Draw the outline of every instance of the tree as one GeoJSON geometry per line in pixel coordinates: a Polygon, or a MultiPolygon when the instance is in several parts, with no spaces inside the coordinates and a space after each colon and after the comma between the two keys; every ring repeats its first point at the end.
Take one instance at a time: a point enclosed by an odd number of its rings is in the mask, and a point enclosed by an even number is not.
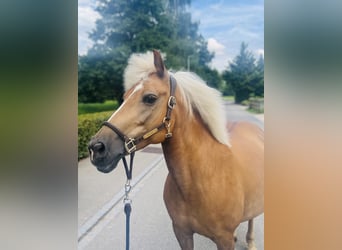
{"type": "Polygon", "coordinates": [[[94,41],[94,46],[89,50],[87,55],[80,58],[79,77],[79,101],[88,102],[101,102],[109,98],[114,98],[121,101],[123,93],[123,72],[130,54],[136,52],[143,52],[150,49],[163,47],[170,42],[172,27],[169,23],[168,18],[164,13],[161,1],[154,0],[154,1],[143,0],[137,1],[115,0],[99,0],[97,10],[102,18],[97,20],[95,30],[90,34],[90,38],[94,41]]]}
{"type": "Polygon", "coordinates": [[[116,53],[112,53],[108,54],[88,54],[87,56],[83,56],[79,58],[78,76],[78,96],[79,102],[102,102],[109,99],[115,99],[122,102],[123,85],[121,84],[122,80],[122,75],[117,74],[117,72],[122,72],[124,69],[125,61],[119,61],[124,59],[122,58],[124,57],[116,56],[115,57],[116,53]]]}
{"type": "Polygon", "coordinates": [[[231,86],[235,96],[235,102],[240,103],[245,100],[249,99],[250,95],[252,94],[260,96],[264,94],[263,85],[263,60],[259,63],[257,67],[255,63],[255,58],[251,52],[247,50],[247,44],[242,41],[240,49],[240,53],[234,58],[233,62],[229,63],[229,68],[223,72],[223,77],[227,84],[231,86]],[[257,70],[259,66],[260,70],[257,70]]]}
{"type": "Polygon", "coordinates": [[[263,55],[260,55],[259,59],[256,66],[256,74],[257,82],[255,88],[255,96],[264,96],[264,59],[263,55]]]}
{"type": "Polygon", "coordinates": [[[90,34],[90,38],[94,41],[94,46],[91,48],[86,56],[80,57],[79,68],[79,101],[100,101],[111,96],[120,100],[123,93],[122,81],[123,71],[126,65],[127,60],[130,54],[155,49],[159,49],[167,55],[165,63],[167,67],[175,70],[184,69],[186,68],[188,56],[191,56],[191,69],[201,76],[208,75],[209,68],[208,65],[214,56],[207,49],[207,43],[203,37],[198,33],[198,23],[191,22],[191,14],[186,11],[186,6],[190,4],[190,0],[175,1],[171,0],[167,1],[153,0],[99,0],[97,10],[101,16],[97,21],[95,30],[90,34]],[[83,96],[90,94],[91,98],[83,96]],[[94,90],[102,87],[102,90],[94,90]],[[107,94],[112,90],[113,94],[107,94]]]}
{"type": "Polygon", "coordinates": [[[204,79],[208,86],[221,90],[222,86],[222,78],[218,71],[210,68],[206,66],[201,68],[200,67],[198,74],[202,77],[200,78],[204,79]]]}
{"type": "Polygon", "coordinates": [[[264,74],[264,59],[263,55],[260,55],[259,59],[257,63],[257,67],[256,65],[258,71],[263,74],[264,74]]]}

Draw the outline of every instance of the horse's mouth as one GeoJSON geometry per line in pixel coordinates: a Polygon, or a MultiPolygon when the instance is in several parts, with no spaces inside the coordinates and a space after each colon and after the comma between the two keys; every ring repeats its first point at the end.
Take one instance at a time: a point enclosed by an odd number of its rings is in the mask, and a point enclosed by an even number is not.
{"type": "Polygon", "coordinates": [[[113,160],[110,164],[103,166],[96,166],[97,170],[103,173],[108,173],[115,169],[116,168],[119,161],[123,156],[121,154],[119,155],[113,159],[113,160]]]}

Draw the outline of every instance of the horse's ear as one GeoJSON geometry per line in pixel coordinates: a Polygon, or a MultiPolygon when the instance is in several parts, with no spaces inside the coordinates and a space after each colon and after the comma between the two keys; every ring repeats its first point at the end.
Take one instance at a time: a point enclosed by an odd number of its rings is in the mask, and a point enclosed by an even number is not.
{"type": "Polygon", "coordinates": [[[165,77],[164,76],[165,67],[161,56],[159,51],[155,50],[153,50],[154,58],[154,64],[157,71],[157,75],[161,78],[165,77]]]}

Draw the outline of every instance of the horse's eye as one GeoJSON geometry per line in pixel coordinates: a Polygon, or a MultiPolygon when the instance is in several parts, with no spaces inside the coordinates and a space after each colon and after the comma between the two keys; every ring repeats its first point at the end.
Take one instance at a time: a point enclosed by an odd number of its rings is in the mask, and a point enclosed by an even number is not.
{"type": "Polygon", "coordinates": [[[152,94],[147,94],[149,95],[145,95],[143,98],[143,103],[150,105],[154,104],[157,99],[157,96],[156,96],[152,94]]]}

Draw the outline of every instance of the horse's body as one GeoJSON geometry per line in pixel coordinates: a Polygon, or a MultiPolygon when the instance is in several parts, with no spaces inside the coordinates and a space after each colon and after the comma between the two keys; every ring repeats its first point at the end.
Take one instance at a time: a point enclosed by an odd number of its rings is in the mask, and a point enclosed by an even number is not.
{"type": "MultiPolygon", "coordinates": [[[[250,220],[263,212],[263,141],[260,140],[261,132],[259,128],[246,123],[234,124],[231,131],[231,141],[233,146],[231,149],[224,145],[217,143],[209,133],[203,133],[203,124],[199,121],[193,121],[190,125],[182,124],[188,128],[180,128],[183,132],[180,137],[162,144],[169,171],[164,191],[164,198],[168,211],[173,222],[174,230],[179,241],[184,243],[184,249],[193,249],[193,232],[204,235],[210,238],[217,244],[219,249],[233,249],[233,233],[240,222],[250,220]],[[185,132],[189,132],[192,136],[188,136],[185,132]]],[[[252,241],[252,236],[250,233],[248,241],[252,241]]],[[[250,247],[252,250],[252,242],[250,247]]]]}
{"type": "MultiPolygon", "coordinates": [[[[264,193],[263,154],[264,150],[263,131],[255,125],[246,122],[234,123],[228,126],[230,140],[223,138],[225,127],[214,123],[223,123],[218,115],[211,116],[210,110],[216,113],[217,108],[213,111],[211,105],[194,107],[196,100],[187,100],[189,96],[195,97],[196,93],[187,92],[186,87],[177,87],[175,94],[177,105],[172,112],[169,129],[172,133],[172,138],[165,139],[165,131],[154,131],[150,137],[150,132],[162,119],[168,97],[168,88],[159,89],[168,81],[168,73],[164,71],[164,66],[158,52],[154,52],[154,62],[156,74],[152,72],[148,72],[148,77],[138,82],[134,77],[126,86],[127,90],[123,105],[109,120],[132,138],[145,133],[149,134],[148,138],[137,145],[137,150],[151,143],[162,143],[163,150],[169,173],[166,180],[164,191],[164,200],[173,224],[175,234],[182,249],[193,249],[193,234],[198,233],[208,237],[214,241],[219,249],[234,250],[234,231],[241,222],[250,221],[247,234],[248,249],[255,249],[253,238],[253,218],[263,212],[264,193]],[[132,114],[126,113],[135,109],[124,103],[138,103],[144,95],[141,105],[146,105],[132,114]],[[153,101],[147,99],[148,93],[152,93],[157,99],[153,101]],[[163,107],[158,109],[157,104],[163,107]]],[[[91,159],[100,171],[107,172],[114,168],[123,154],[123,147],[115,134],[104,126],[90,143],[91,159]]],[[[187,78],[177,77],[175,73],[176,80],[182,82],[187,78]]],[[[212,97],[207,86],[203,91],[208,91],[208,98],[212,97]]]]}

